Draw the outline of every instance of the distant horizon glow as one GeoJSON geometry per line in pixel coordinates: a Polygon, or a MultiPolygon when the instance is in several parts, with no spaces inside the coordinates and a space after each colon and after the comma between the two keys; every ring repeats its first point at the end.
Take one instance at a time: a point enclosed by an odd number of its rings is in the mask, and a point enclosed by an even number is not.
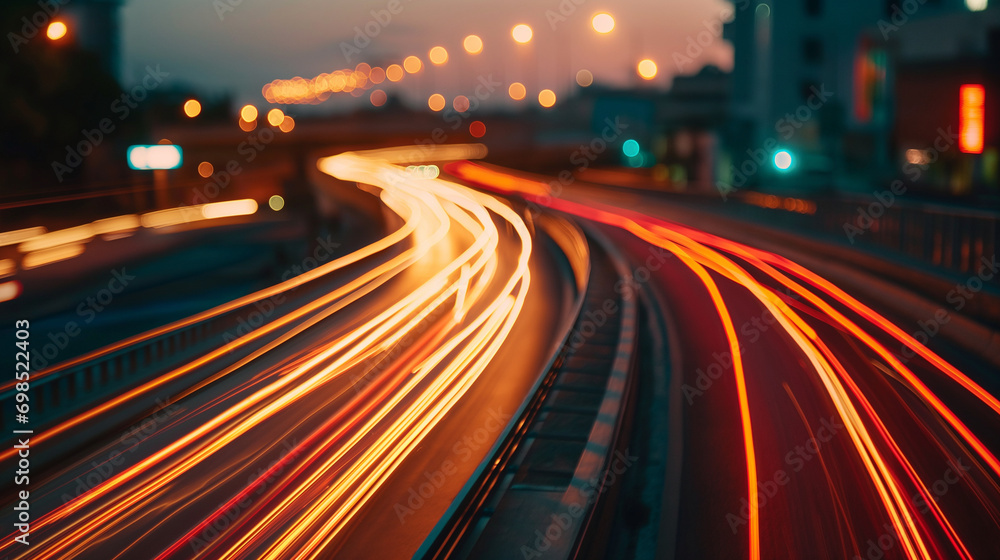
{"type": "MultiPolygon", "coordinates": [[[[386,70],[386,94],[417,108],[436,90],[450,100],[458,94],[470,95],[481,77],[491,76],[505,85],[522,82],[532,96],[546,86],[562,97],[578,87],[575,73],[585,66],[603,86],[628,88],[635,85],[635,62],[627,59],[636,51],[662,62],[657,79],[658,87],[666,87],[675,74],[694,74],[706,63],[728,70],[732,67],[732,46],[720,38],[682,68],[671,62],[671,54],[684,51],[687,39],[701,30],[705,22],[719,19],[733,7],[723,0],[665,5],[653,0],[631,0],[615,5],[613,12],[586,5],[551,22],[545,12],[557,9],[557,1],[550,6],[531,0],[512,0],[475,9],[455,0],[421,0],[420,4],[403,2],[404,9],[383,24],[374,21],[370,12],[385,9],[385,0],[356,0],[337,4],[316,0],[287,0],[279,4],[244,2],[221,15],[202,0],[174,0],[168,3],[151,0],[129,0],[121,9],[122,82],[126,87],[142,79],[147,65],[160,65],[172,85],[202,100],[230,95],[236,108],[250,103],[267,110],[261,88],[275,80],[309,79],[365,63],[386,70]],[[607,12],[615,22],[612,32],[603,35],[594,29],[594,16],[607,12]],[[520,23],[532,28],[531,41],[523,45],[512,40],[512,28],[520,23]],[[443,66],[434,66],[426,57],[435,45],[447,50],[450,60],[443,66]],[[414,80],[401,78],[399,71],[408,56],[417,56],[403,74],[417,74],[414,80]]],[[[371,106],[368,91],[360,95],[334,94],[314,105],[301,106],[304,114],[349,111],[371,106]]],[[[510,106],[516,102],[506,95],[491,98],[483,106],[510,106]]]]}

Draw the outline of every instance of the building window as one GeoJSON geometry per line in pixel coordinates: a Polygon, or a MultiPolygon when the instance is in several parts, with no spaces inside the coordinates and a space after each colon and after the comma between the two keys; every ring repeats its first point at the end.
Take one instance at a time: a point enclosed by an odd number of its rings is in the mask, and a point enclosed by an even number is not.
{"type": "Polygon", "coordinates": [[[813,16],[817,16],[821,15],[822,11],[822,0],[805,0],[805,10],[807,15],[813,16]]]}
{"type": "Polygon", "coordinates": [[[823,61],[824,53],[823,44],[821,40],[815,37],[806,37],[802,43],[802,53],[804,62],[811,64],[821,64],[823,61]]]}

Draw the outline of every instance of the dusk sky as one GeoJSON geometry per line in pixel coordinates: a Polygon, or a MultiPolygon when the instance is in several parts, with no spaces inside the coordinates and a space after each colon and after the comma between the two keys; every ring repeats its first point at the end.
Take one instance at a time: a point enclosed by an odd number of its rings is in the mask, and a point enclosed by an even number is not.
{"type": "MultiPolygon", "coordinates": [[[[398,63],[407,55],[418,55],[427,63],[427,49],[440,44],[451,53],[446,66],[426,69],[415,78],[418,96],[440,91],[446,95],[467,92],[476,86],[476,77],[492,75],[496,81],[523,81],[529,90],[547,88],[565,92],[577,70],[589,68],[599,82],[627,85],[635,81],[635,62],[647,57],[657,61],[660,72],[655,84],[666,87],[672,74],[697,71],[705,62],[731,68],[731,48],[712,32],[712,43],[679,72],[673,54],[684,53],[702,30],[715,29],[733,5],[720,0],[631,0],[624,2],[574,0],[399,0],[402,9],[384,26],[373,23],[372,11],[386,10],[389,0],[241,0],[129,0],[123,11],[123,71],[126,82],[135,78],[147,64],[158,64],[172,76],[173,83],[185,83],[211,94],[234,92],[237,102],[261,101],[260,87],[275,78],[309,77],[366,62],[375,65],[398,63]],[[616,29],[608,36],[597,35],[590,26],[591,16],[606,10],[616,18],[616,29]],[[378,34],[347,61],[342,43],[354,46],[357,27],[367,27],[378,34]],[[534,28],[534,39],[529,46],[516,45],[510,37],[511,27],[522,22],[534,28]],[[478,34],[486,44],[482,53],[474,58],[462,50],[462,39],[469,34],[478,34]]],[[[359,101],[345,94],[325,102],[324,107],[344,106],[359,101]]],[[[406,90],[414,92],[413,81],[406,90]]]]}

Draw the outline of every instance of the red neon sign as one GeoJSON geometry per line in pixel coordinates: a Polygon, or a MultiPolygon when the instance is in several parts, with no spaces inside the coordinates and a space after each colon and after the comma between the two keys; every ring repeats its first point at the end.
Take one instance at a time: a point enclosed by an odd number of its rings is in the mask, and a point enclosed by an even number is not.
{"type": "Polygon", "coordinates": [[[985,88],[981,85],[966,84],[960,87],[960,101],[959,140],[960,150],[964,153],[982,154],[984,146],[984,127],[985,117],[984,113],[985,99],[985,88]]]}

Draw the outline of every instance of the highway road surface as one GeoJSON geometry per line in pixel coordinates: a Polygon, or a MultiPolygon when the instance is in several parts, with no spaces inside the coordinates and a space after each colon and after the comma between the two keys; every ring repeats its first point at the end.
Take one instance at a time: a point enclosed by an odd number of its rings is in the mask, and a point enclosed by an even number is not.
{"type": "Polygon", "coordinates": [[[672,383],[682,407],[679,452],[670,460],[679,462],[679,479],[665,486],[678,491],[664,501],[675,509],[676,526],[660,527],[672,544],[659,552],[666,558],[996,558],[1000,523],[1000,431],[997,371],[987,368],[967,374],[916,341],[911,335],[828,281],[784,257],[657,217],[656,206],[641,196],[579,185],[554,194],[545,179],[462,161],[445,168],[455,176],[487,190],[524,197],[530,207],[556,209],[606,231],[632,259],[634,282],[655,291],[663,302],[680,360],[672,383]]]}
{"type": "MultiPolygon", "coordinates": [[[[291,304],[259,327],[211,348],[176,350],[168,368],[42,427],[29,438],[37,470],[31,472],[30,524],[9,527],[0,555],[22,559],[97,558],[160,560],[188,558],[408,558],[427,545],[479,467],[489,462],[566,338],[579,299],[566,255],[536,225],[540,216],[577,222],[631,270],[615,284],[616,299],[641,296],[642,314],[664,324],[643,334],[635,380],[668,387],[662,401],[649,402],[652,385],[629,413],[648,439],[635,445],[664,456],[663,464],[622,475],[658,491],[644,503],[651,513],[629,549],[637,556],[671,558],[940,559],[998,558],[1000,527],[1000,379],[987,358],[938,353],[916,342],[892,306],[865,303],[788,255],[714,233],[734,230],[721,218],[691,212],[658,198],[581,184],[554,193],[546,178],[467,161],[484,155],[481,145],[349,152],[318,161],[321,171],[380,197],[389,217],[384,235],[303,274],[77,358],[84,365],[211,321],[232,320],[288,293],[291,304]]],[[[581,551],[593,558],[606,557],[627,536],[610,536],[581,551]]],[[[31,374],[39,385],[71,369],[65,364],[31,374]]],[[[14,471],[17,449],[0,450],[3,469],[14,471]]],[[[510,542],[510,558],[524,557],[522,543],[510,542]]]]}
{"type": "MultiPolygon", "coordinates": [[[[3,553],[15,558],[324,558],[342,547],[349,556],[402,557],[412,555],[507,425],[555,350],[555,337],[566,317],[573,296],[550,241],[535,241],[521,217],[492,197],[385,162],[376,156],[347,154],[320,162],[323,169],[341,178],[369,184],[397,216],[394,231],[372,244],[306,274],[317,277],[349,270],[324,293],[272,322],[290,329],[262,346],[243,337],[45,430],[30,442],[36,449],[58,444],[61,437],[110,415],[133,398],[175,387],[186,377],[200,381],[168,395],[162,405],[131,428],[108,434],[32,480],[29,547],[6,538],[3,553]],[[392,539],[370,536],[372,528],[389,529],[392,539]],[[232,352],[242,353],[234,364],[225,359],[232,352]]],[[[4,466],[13,466],[13,451],[3,455],[4,466]]],[[[272,296],[273,287],[246,297],[272,296]]],[[[302,279],[277,286],[280,292],[302,279]]]]}

